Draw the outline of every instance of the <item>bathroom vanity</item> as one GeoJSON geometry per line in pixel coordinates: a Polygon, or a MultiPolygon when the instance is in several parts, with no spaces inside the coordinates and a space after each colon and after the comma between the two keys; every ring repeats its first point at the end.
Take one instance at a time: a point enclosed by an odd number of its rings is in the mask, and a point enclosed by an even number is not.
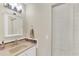
{"type": "Polygon", "coordinates": [[[5,43],[5,48],[1,49],[0,50],[0,56],[36,56],[36,45],[37,41],[35,40],[24,38],[25,39],[17,40],[17,43],[16,41],[5,43]]]}

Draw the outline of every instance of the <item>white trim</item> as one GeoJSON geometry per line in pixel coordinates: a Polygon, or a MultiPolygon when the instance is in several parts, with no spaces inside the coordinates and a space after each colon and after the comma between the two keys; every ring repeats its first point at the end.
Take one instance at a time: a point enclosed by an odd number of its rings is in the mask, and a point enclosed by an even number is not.
{"type": "Polygon", "coordinates": [[[13,34],[11,35],[5,35],[5,37],[9,37],[18,36],[22,36],[22,34],[13,34]]]}
{"type": "Polygon", "coordinates": [[[4,31],[6,37],[8,33],[8,19],[7,15],[4,15],[4,31]]]}

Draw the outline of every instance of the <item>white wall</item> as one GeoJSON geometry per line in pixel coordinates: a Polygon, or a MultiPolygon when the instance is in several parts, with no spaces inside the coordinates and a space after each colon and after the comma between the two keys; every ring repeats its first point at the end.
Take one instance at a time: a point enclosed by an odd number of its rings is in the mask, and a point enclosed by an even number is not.
{"type": "Polygon", "coordinates": [[[29,32],[31,31],[29,31],[31,27],[31,25],[33,25],[35,32],[35,36],[38,41],[37,55],[42,56],[46,56],[51,55],[51,8],[50,4],[26,4],[26,18],[28,25],[27,23],[28,27],[27,26],[28,30],[27,33],[28,31],[27,36],[29,36],[29,32]]]}

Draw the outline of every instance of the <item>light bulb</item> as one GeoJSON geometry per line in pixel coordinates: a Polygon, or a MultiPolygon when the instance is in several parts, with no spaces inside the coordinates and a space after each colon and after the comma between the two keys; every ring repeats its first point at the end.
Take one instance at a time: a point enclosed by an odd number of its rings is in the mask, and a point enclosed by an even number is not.
{"type": "Polygon", "coordinates": [[[17,3],[9,3],[12,7],[13,10],[17,5],[17,3]]]}
{"type": "Polygon", "coordinates": [[[22,6],[20,5],[18,5],[17,8],[18,11],[22,10],[22,6]]]}

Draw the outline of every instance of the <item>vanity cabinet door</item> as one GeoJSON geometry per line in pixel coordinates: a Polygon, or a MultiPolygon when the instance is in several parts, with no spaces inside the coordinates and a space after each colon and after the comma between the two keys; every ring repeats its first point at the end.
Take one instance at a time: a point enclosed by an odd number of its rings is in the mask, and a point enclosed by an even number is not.
{"type": "Polygon", "coordinates": [[[33,48],[28,49],[25,54],[25,55],[32,56],[36,56],[36,47],[31,47],[33,48]]]}
{"type": "Polygon", "coordinates": [[[18,55],[19,56],[36,56],[36,47],[35,46],[31,48],[18,55]]]}

